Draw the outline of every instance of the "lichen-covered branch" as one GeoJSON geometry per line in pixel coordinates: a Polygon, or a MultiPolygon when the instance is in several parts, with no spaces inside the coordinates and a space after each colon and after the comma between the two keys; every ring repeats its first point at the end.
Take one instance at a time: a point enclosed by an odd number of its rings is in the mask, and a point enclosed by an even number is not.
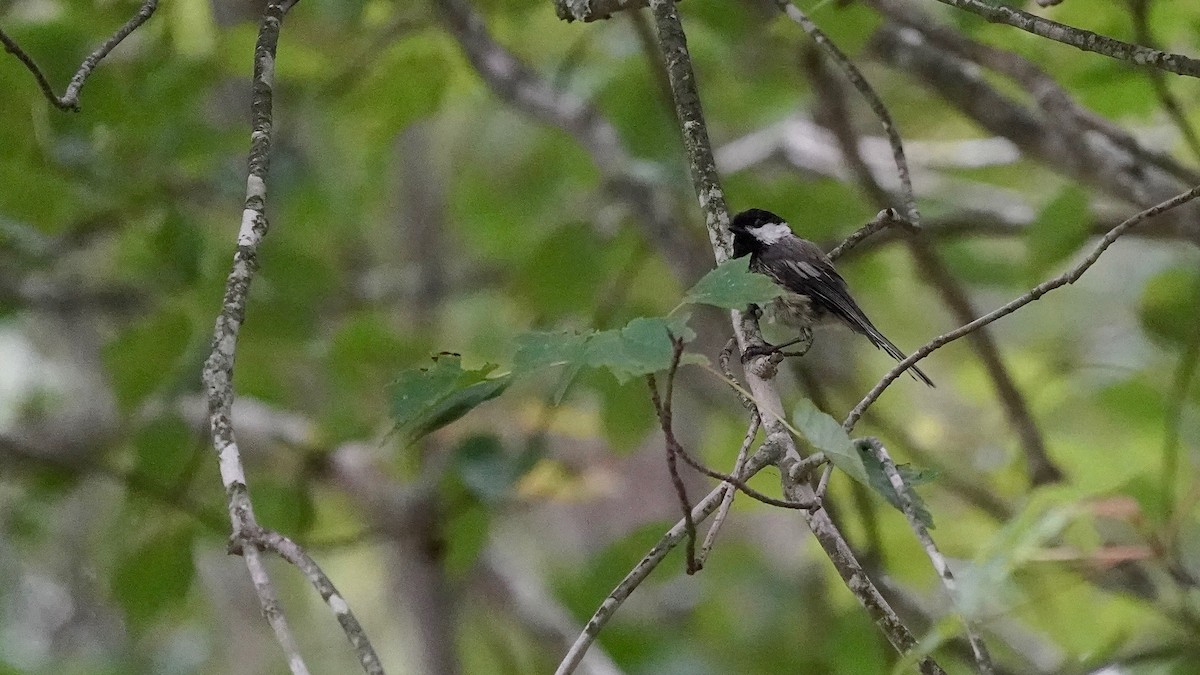
{"type": "Polygon", "coordinates": [[[244,557],[264,613],[288,659],[290,671],[298,675],[308,672],[282,611],[259,550],[272,550],[299,567],[309,578],[337,616],[368,674],[382,673],[377,656],[344,600],[311,558],[287,538],[261,528],[256,522],[232,420],[232,407],[234,399],[233,374],[238,335],[244,320],[249,288],[257,269],[257,251],[267,232],[266,201],[273,123],[273,95],[276,52],[283,18],[297,0],[270,0],[266,6],[255,47],[251,98],[252,128],[246,193],[232,269],[228,277],[220,313],[216,319],[211,352],[202,371],[207,396],[210,432],[226,494],[232,531],[230,549],[244,557]]]}

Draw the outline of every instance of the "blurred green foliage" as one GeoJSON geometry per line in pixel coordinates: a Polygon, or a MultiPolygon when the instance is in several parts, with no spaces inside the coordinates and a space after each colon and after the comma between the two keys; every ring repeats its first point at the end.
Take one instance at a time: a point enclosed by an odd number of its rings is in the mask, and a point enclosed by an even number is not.
{"type": "MultiPolygon", "coordinates": [[[[689,350],[714,361],[731,330],[723,313],[697,306],[671,313],[683,299],[736,308],[764,291],[680,274],[638,213],[622,207],[585,150],[570,137],[503,104],[479,78],[429,5],[368,0],[304,0],[286,18],[279,50],[267,235],[237,349],[235,423],[259,520],[310,547],[356,610],[392,673],[420,670],[422,612],[444,612],[461,673],[549,672],[594,610],[678,516],[643,375],[670,362],[666,331],[689,335],[689,350]],[[441,470],[415,502],[432,531],[416,534],[381,514],[391,502],[341,474],[346,447],[361,449],[378,478],[403,491],[441,470]],[[419,577],[407,555],[429,563],[432,577],[419,577]]],[[[255,3],[172,0],[100,65],[83,91],[78,115],[52,109],[16,58],[0,58],[0,673],[278,673],[283,663],[238,559],[226,556],[225,496],[209,444],[199,376],[232,258],[244,199],[255,3]]],[[[964,604],[1011,672],[1094,672],[1119,659],[1129,673],[1196,672],[1200,554],[1200,382],[1182,376],[1200,338],[1200,258],[1191,243],[1132,236],[1118,242],[1086,277],[991,327],[1066,484],[1030,491],[1015,435],[973,351],[959,342],[923,362],[939,389],[899,380],[854,433],[879,436],[897,460],[939,471],[919,493],[959,579],[964,604]]],[[[795,516],[740,497],[704,571],[688,578],[674,552],[617,613],[596,644],[625,673],[877,673],[897,660],[795,516]]],[[[590,102],[616,129],[636,173],[661,187],[684,244],[708,247],[655,56],[648,54],[629,15],[591,24],[561,24],[546,0],[474,2],[495,38],[556,86],[590,102]]],[[[996,195],[1034,215],[1007,233],[939,238],[941,257],[984,311],[1061,272],[1093,243],[1095,218],[1137,209],[1025,158],[983,167],[932,163],[915,174],[926,214],[960,214],[996,195]]],[[[802,32],[764,5],[688,0],[681,7],[713,141],[718,148],[798,114],[812,118],[817,99],[801,67],[802,32]]],[[[928,3],[926,9],[966,35],[1022,54],[1055,76],[1080,103],[1149,139],[1176,139],[1145,72],[928,3]]],[[[778,151],[722,178],[732,208],[769,207],[817,242],[838,241],[877,211],[851,180],[793,166],[778,151]]],[[[878,87],[908,143],[979,138],[976,126],[907,77],[872,61],[869,39],[881,20],[865,3],[801,2],[878,87]]],[[[831,429],[890,364],[855,335],[821,330],[807,364],[820,392],[779,379],[803,435],[847,466],[859,457],[831,429]]],[[[135,1],[17,0],[0,4],[0,26],[30,52],[60,92],[84,56],[137,9],[135,1]]],[[[889,337],[910,350],[955,325],[900,246],[885,246],[838,263],[862,305],[889,337]]],[[[899,512],[837,475],[830,506],[849,539],[912,606],[940,597],[935,576],[899,512]]],[[[675,425],[688,449],[722,471],[731,466],[747,422],[733,392],[705,368],[681,371],[675,425]]],[[[343,672],[354,665],[336,624],[301,575],[279,563],[270,569],[314,672],[343,672]]],[[[1159,43],[1179,53],[1200,54],[1200,9],[1194,3],[1151,2],[1150,26],[1159,43]]],[[[1126,40],[1132,35],[1128,4],[1069,0],[1040,14],[1126,40]]],[[[951,672],[967,672],[955,620],[913,625],[951,672]]],[[[1199,92],[1193,80],[1166,78],[1193,124],[1199,92]]],[[[856,130],[882,135],[860,99],[848,98],[856,130]]],[[[754,486],[777,491],[777,472],[766,469],[754,486]]],[[[694,498],[710,484],[688,477],[694,498]]],[[[1179,142],[1175,159],[1195,163],[1179,142]]]]}

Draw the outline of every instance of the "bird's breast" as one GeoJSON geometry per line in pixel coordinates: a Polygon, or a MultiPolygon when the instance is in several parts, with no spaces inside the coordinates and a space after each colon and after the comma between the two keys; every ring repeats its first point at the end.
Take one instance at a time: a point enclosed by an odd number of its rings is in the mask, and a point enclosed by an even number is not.
{"type": "Polygon", "coordinates": [[[825,313],[813,304],[808,296],[794,293],[786,293],[773,301],[768,307],[768,318],[777,323],[799,328],[810,327],[820,322],[825,313]]]}

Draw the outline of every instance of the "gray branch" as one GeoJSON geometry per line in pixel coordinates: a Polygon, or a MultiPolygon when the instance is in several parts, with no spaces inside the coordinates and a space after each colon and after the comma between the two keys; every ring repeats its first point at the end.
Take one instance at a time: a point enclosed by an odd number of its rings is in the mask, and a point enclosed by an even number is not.
{"type": "Polygon", "coordinates": [[[257,251],[268,229],[265,207],[273,122],[273,94],[276,52],[284,14],[295,4],[295,0],[270,0],[265,8],[255,48],[251,99],[252,119],[251,147],[249,152],[246,196],[232,269],[228,277],[220,313],[216,319],[211,353],[202,370],[207,394],[210,432],[228,502],[232,531],[230,550],[243,554],[264,613],[288,659],[290,670],[297,675],[309,673],[277,600],[277,596],[258,550],[273,550],[302,570],[332,609],[359,656],[365,672],[372,675],[383,672],[373,648],[345,602],[314,561],[293,542],[258,525],[253,510],[232,421],[234,363],[238,335],[244,319],[249,288],[257,268],[257,251]]]}

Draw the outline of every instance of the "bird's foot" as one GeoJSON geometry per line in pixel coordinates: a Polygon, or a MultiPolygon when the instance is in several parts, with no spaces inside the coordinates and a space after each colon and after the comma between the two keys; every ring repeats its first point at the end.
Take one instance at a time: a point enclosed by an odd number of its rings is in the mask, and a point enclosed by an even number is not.
{"type": "Polygon", "coordinates": [[[764,341],[748,345],[742,355],[742,362],[747,362],[756,357],[768,355],[775,356],[780,360],[790,357],[802,357],[808,352],[813,343],[813,335],[811,329],[803,329],[800,336],[794,340],[778,345],[772,345],[764,341]],[[783,349],[798,344],[802,346],[796,351],[785,351],[783,349]]]}

